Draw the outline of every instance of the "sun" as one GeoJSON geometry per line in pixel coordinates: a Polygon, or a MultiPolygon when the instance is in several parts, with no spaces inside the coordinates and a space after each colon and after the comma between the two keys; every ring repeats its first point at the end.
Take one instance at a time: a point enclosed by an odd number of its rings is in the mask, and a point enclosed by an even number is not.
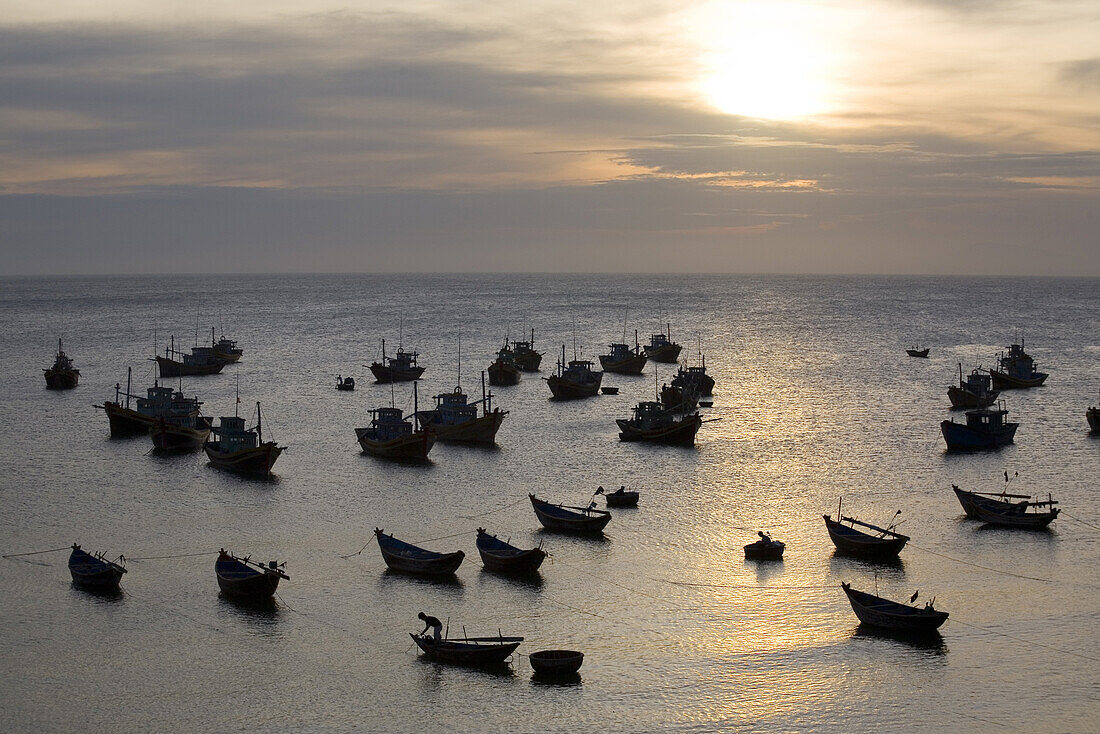
{"type": "Polygon", "coordinates": [[[779,1],[773,2],[719,2],[705,6],[697,22],[702,53],[699,91],[709,104],[728,114],[771,119],[793,119],[827,112],[830,106],[830,88],[829,75],[832,62],[827,48],[821,39],[829,30],[822,26],[821,14],[817,6],[779,1]]]}

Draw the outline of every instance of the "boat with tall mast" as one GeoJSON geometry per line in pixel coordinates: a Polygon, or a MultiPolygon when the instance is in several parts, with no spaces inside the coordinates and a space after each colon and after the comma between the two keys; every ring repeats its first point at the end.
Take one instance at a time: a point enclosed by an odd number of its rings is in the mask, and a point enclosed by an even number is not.
{"type": "Polygon", "coordinates": [[[561,358],[557,363],[555,373],[546,378],[549,388],[555,400],[570,400],[595,396],[599,391],[604,372],[591,370],[595,363],[589,360],[578,360],[574,351],[574,359],[565,363],[565,347],[563,343],[561,358]]]}
{"type": "Polygon", "coordinates": [[[227,363],[216,356],[214,346],[193,346],[189,355],[175,348],[173,335],[170,341],[170,345],[166,347],[164,356],[157,355],[154,359],[157,363],[161,377],[204,376],[220,373],[227,363]]]}
{"type": "Polygon", "coordinates": [[[712,396],[715,380],[707,374],[706,369],[705,355],[700,352],[700,365],[696,366],[681,365],[678,369],[676,376],[671,380],[671,386],[683,389],[692,387],[699,396],[712,396]]]}
{"type": "Polygon", "coordinates": [[[643,442],[685,446],[693,446],[696,434],[703,421],[698,413],[677,417],[672,412],[666,411],[661,403],[654,401],[641,401],[632,410],[632,416],[628,419],[617,419],[616,423],[620,429],[619,438],[625,442],[643,442]]]}
{"type": "Polygon", "coordinates": [[[374,375],[377,383],[385,383],[415,381],[420,378],[426,368],[417,364],[419,355],[416,351],[406,352],[400,344],[394,356],[387,355],[384,338],[382,344],[382,356],[381,361],[372,363],[369,368],[374,375]]]}
{"type": "Polygon", "coordinates": [[[959,385],[948,387],[948,396],[953,409],[987,407],[993,404],[1000,393],[992,388],[992,376],[976,367],[964,380],[961,361],[958,365],[959,375],[959,385]]]}
{"type": "Polygon", "coordinates": [[[515,364],[521,371],[528,372],[538,372],[540,367],[542,354],[534,349],[534,328],[530,330],[530,341],[514,341],[511,343],[515,364]]]}
{"type": "Polygon", "coordinates": [[[516,354],[506,341],[497,354],[497,358],[487,369],[490,386],[511,386],[516,385],[521,381],[522,371],[516,361],[516,354]]]}
{"type": "Polygon", "coordinates": [[[1001,390],[1010,389],[1023,389],[1040,386],[1044,383],[1049,374],[1037,371],[1033,358],[1024,351],[1023,340],[1020,344],[1011,344],[1007,353],[1002,352],[998,360],[998,368],[989,370],[994,388],[1001,390]]]}
{"type": "Polygon", "coordinates": [[[174,392],[168,413],[157,417],[149,432],[154,448],[163,452],[186,452],[198,450],[205,444],[211,432],[212,419],[201,415],[198,408],[202,403],[197,398],[187,398],[183,395],[182,390],[174,392]]]}
{"type": "MultiPolygon", "coordinates": [[[[402,410],[395,407],[391,387],[391,406],[372,409],[370,412],[372,419],[369,427],[355,429],[357,439],[365,453],[381,458],[426,462],[428,455],[436,440],[435,434],[426,430],[414,430],[412,416],[405,417],[402,410]]],[[[417,387],[415,381],[413,385],[414,407],[414,416],[417,411],[417,387]]]]}
{"type": "Polygon", "coordinates": [[[48,389],[71,389],[77,386],[81,372],[73,366],[73,362],[62,349],[62,341],[59,337],[57,351],[54,364],[49,368],[43,370],[46,384],[48,389]]]}
{"type": "MultiPolygon", "coordinates": [[[[260,403],[256,402],[256,425],[250,429],[246,427],[245,419],[239,416],[237,408],[233,417],[223,416],[219,418],[219,425],[212,428],[212,433],[218,439],[204,443],[205,452],[212,465],[222,469],[243,475],[266,477],[270,475],[272,467],[286,447],[279,447],[275,441],[263,441],[262,428],[262,415],[260,403]]],[[[240,405],[239,392],[234,405],[240,405]]]]}
{"type": "Polygon", "coordinates": [[[647,358],[655,362],[666,363],[676,363],[682,349],[681,345],[671,340],[671,325],[669,321],[666,325],[666,333],[651,334],[650,343],[644,349],[647,358]]]}
{"type": "Polygon", "coordinates": [[[647,356],[641,349],[638,342],[638,334],[635,330],[635,344],[633,348],[625,343],[613,343],[609,345],[609,353],[599,356],[601,366],[604,371],[627,375],[641,375],[647,361],[647,356]]]}
{"type": "Polygon", "coordinates": [[[124,393],[117,382],[115,401],[108,401],[94,407],[104,410],[108,418],[111,438],[119,438],[147,434],[160,417],[166,417],[175,411],[198,414],[200,402],[194,398],[188,398],[181,392],[175,391],[170,387],[160,385],[158,380],[147,390],[146,397],[131,394],[132,368],[128,368],[127,388],[124,393]],[[131,399],[135,407],[131,409],[131,399]]]}

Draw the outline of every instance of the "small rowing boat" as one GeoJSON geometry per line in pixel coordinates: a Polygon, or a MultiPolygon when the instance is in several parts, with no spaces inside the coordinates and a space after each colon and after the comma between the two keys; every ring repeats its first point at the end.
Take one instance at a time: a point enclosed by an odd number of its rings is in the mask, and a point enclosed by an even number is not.
{"type": "Polygon", "coordinates": [[[539,547],[528,549],[520,549],[486,532],[484,528],[478,528],[477,533],[476,545],[486,570],[509,574],[524,574],[536,572],[548,554],[539,547]]]}
{"type": "Polygon", "coordinates": [[[909,537],[896,532],[896,520],[899,510],[894,514],[894,519],[886,529],[840,514],[840,505],[838,505],[838,520],[833,520],[829,514],[823,516],[830,537],[838,552],[877,560],[896,558],[904,547],[909,537]],[[874,531],[869,533],[859,528],[874,531]]]}
{"type": "Polygon", "coordinates": [[[585,507],[557,505],[538,499],[534,494],[528,494],[534,510],[539,521],[546,529],[561,532],[587,534],[602,534],[604,527],[611,521],[611,514],[607,511],[595,509],[594,502],[585,507]]]}
{"type": "Polygon", "coordinates": [[[744,546],[745,559],[750,560],[782,560],[782,556],[786,545],[780,541],[772,539],[769,534],[758,531],[759,540],[744,546]]]}
{"type": "Polygon", "coordinates": [[[290,578],[283,569],[285,565],[272,560],[265,565],[251,560],[249,556],[241,558],[221,549],[215,564],[215,572],[220,590],[225,596],[240,600],[262,600],[270,598],[275,594],[280,580],[290,578]]]}
{"type": "Polygon", "coordinates": [[[440,662],[474,666],[491,666],[502,665],[524,639],[523,637],[468,637],[436,640],[431,636],[410,633],[411,638],[427,657],[440,662]]]}
{"type": "Polygon", "coordinates": [[[640,495],[638,491],[632,490],[626,490],[625,485],[613,492],[605,492],[601,486],[597,489],[596,494],[602,494],[605,498],[608,507],[636,507],[639,501],[640,495]]]}
{"type": "Polygon", "coordinates": [[[80,545],[74,544],[68,562],[68,566],[74,585],[87,590],[113,592],[118,591],[121,578],[127,571],[123,566],[104,557],[102,553],[91,554],[81,549],[80,545]]]}
{"type": "Polygon", "coordinates": [[[464,560],[464,554],[461,550],[451,553],[442,553],[430,551],[394,538],[392,534],[387,535],[377,527],[375,533],[380,550],[387,565],[391,570],[411,574],[431,576],[443,576],[453,574],[464,560]]]}
{"type": "MultiPolygon", "coordinates": [[[[934,632],[948,619],[949,613],[933,609],[934,599],[922,608],[896,602],[865,592],[852,589],[847,582],[841,585],[857,617],[863,624],[902,633],[917,634],[925,634],[934,632]]],[[[915,601],[918,594],[914,594],[911,601],[915,601]]]]}

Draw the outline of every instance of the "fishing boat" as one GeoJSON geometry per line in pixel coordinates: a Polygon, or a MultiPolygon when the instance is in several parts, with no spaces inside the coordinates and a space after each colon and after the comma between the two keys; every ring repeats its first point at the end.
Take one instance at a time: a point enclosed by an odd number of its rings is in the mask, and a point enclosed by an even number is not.
{"type": "Polygon", "coordinates": [[[110,435],[115,438],[147,434],[160,417],[165,417],[176,411],[198,414],[200,402],[194,398],[186,398],[182,392],[175,391],[170,387],[159,385],[159,381],[155,381],[153,386],[147,389],[146,397],[131,394],[132,370],[128,368],[128,384],[124,393],[121,388],[117,382],[115,401],[108,401],[94,407],[104,410],[109,420],[110,435]],[[131,408],[131,400],[134,401],[135,408],[131,408]]]}
{"type": "Polygon", "coordinates": [[[641,374],[647,361],[647,355],[639,348],[636,330],[635,335],[635,344],[633,348],[624,343],[613,343],[609,345],[609,354],[599,356],[601,366],[604,371],[627,375],[637,375],[641,374]]]}
{"type": "Polygon", "coordinates": [[[538,372],[541,362],[542,354],[534,349],[534,329],[530,330],[530,341],[512,341],[513,358],[516,365],[519,369],[525,372],[538,372]]]}
{"type": "Polygon", "coordinates": [[[337,375],[335,389],[341,391],[353,391],[355,388],[355,381],[353,377],[348,377],[344,378],[340,375],[337,375]]]}
{"type": "Polygon", "coordinates": [[[673,385],[663,384],[660,390],[660,402],[666,412],[677,413],[688,413],[695,410],[699,404],[699,395],[695,384],[686,385],[682,387],[673,385]]]}
{"type": "Polygon", "coordinates": [[[520,549],[486,532],[484,528],[478,528],[477,533],[476,545],[486,570],[509,574],[527,574],[535,572],[541,565],[547,554],[541,547],[526,549],[520,549]]]}
{"type": "Polygon", "coordinates": [[[268,599],[274,595],[281,580],[291,579],[285,572],[285,562],[281,564],[273,560],[265,564],[254,561],[248,556],[241,558],[221,549],[215,564],[215,573],[220,590],[225,596],[244,601],[268,599]]]}
{"type": "Polygon", "coordinates": [[[966,411],[966,424],[956,423],[952,420],[941,421],[941,431],[949,450],[976,450],[992,448],[1013,443],[1015,432],[1020,424],[1006,421],[1007,412],[1002,400],[997,408],[980,408],[966,411]]]}
{"type": "Polygon", "coordinates": [[[620,430],[619,437],[621,441],[633,442],[637,441],[684,446],[694,446],[695,436],[703,421],[698,413],[677,418],[674,414],[665,410],[661,403],[653,401],[643,401],[634,406],[630,419],[617,419],[616,422],[620,430]]]}
{"type": "Polygon", "coordinates": [[[1054,506],[1058,504],[1049,493],[1046,501],[1031,501],[1030,498],[1016,503],[1004,503],[980,502],[973,505],[978,519],[986,523],[999,526],[1026,529],[1044,529],[1060,514],[1060,509],[1054,506]]]}
{"type": "Polygon", "coordinates": [[[608,507],[637,507],[640,497],[639,491],[627,490],[623,484],[619,489],[613,492],[606,492],[601,486],[597,489],[596,494],[602,494],[605,498],[606,503],[608,507]]]}
{"type": "Polygon", "coordinates": [[[948,396],[953,408],[980,408],[987,407],[993,404],[1000,392],[992,388],[992,376],[976,367],[964,380],[961,363],[959,363],[959,386],[948,386],[948,396]]]}
{"type": "Polygon", "coordinates": [[[506,344],[498,351],[496,360],[487,368],[490,386],[512,386],[520,383],[522,372],[515,360],[515,352],[506,344]]]}
{"type": "Polygon", "coordinates": [[[829,514],[823,516],[829,535],[837,550],[842,553],[860,556],[871,559],[885,559],[896,558],[904,547],[909,537],[896,532],[898,510],[889,526],[884,528],[842,515],[838,504],[838,520],[833,520],[829,514]]]}
{"type": "Polygon", "coordinates": [[[227,363],[216,356],[214,346],[193,346],[189,355],[175,349],[174,342],[174,336],[171,337],[170,345],[166,347],[164,356],[155,357],[161,377],[202,376],[220,373],[227,363]]]}
{"type": "Polygon", "coordinates": [[[561,360],[557,362],[555,374],[545,378],[554,399],[561,400],[569,400],[590,397],[596,395],[599,391],[604,372],[592,370],[594,362],[586,360],[573,359],[566,364],[565,359],[565,347],[563,343],[561,360]]]}
{"type": "Polygon", "coordinates": [[[705,355],[700,355],[701,361],[700,366],[680,366],[676,375],[671,382],[671,386],[682,388],[693,387],[699,396],[712,396],[715,380],[706,373],[705,355]]]}
{"type": "Polygon", "coordinates": [[[101,553],[90,554],[82,549],[80,545],[74,543],[68,562],[68,566],[74,585],[88,590],[112,592],[118,591],[121,578],[127,571],[120,563],[109,560],[101,553]]]}
{"type": "MultiPolygon", "coordinates": [[[[239,348],[236,341],[228,338],[223,335],[217,342],[213,344],[214,352],[216,358],[226,363],[235,363],[239,361],[243,354],[243,350],[239,348]]],[[[212,342],[213,340],[213,328],[212,330],[212,342]]]]}
{"type": "Polygon", "coordinates": [[[387,535],[377,527],[375,533],[380,550],[387,565],[391,570],[411,574],[431,576],[443,576],[453,574],[464,560],[464,554],[461,550],[451,553],[441,553],[430,551],[394,538],[392,534],[387,535]]]}
{"type": "Polygon", "coordinates": [[[1086,419],[1090,428],[1090,432],[1094,434],[1100,434],[1100,404],[1096,406],[1089,407],[1086,412],[1086,419]]]}
{"type": "Polygon", "coordinates": [[[382,343],[382,358],[380,362],[373,362],[369,367],[378,383],[386,383],[412,381],[417,380],[423,373],[425,368],[417,364],[418,352],[407,352],[400,345],[393,357],[386,355],[385,342],[383,338],[382,343]]]}
{"type": "Polygon", "coordinates": [[[905,349],[908,356],[916,358],[928,358],[929,352],[929,348],[919,349],[919,345],[915,345],[914,347],[905,349]]]}
{"type": "Polygon", "coordinates": [[[391,397],[391,407],[381,407],[370,410],[372,420],[368,427],[355,429],[355,433],[364,453],[383,458],[418,461],[426,461],[429,453],[436,440],[436,434],[426,430],[414,430],[412,418],[416,413],[416,400],[417,390],[414,382],[414,415],[405,418],[402,410],[393,406],[391,397]]]}
{"type": "Polygon", "coordinates": [[[670,322],[666,326],[667,333],[651,334],[650,342],[644,349],[647,358],[656,362],[665,363],[676,363],[682,349],[681,345],[672,341],[671,337],[670,322]]]}
{"type": "Polygon", "coordinates": [[[528,494],[534,510],[539,521],[546,529],[561,532],[587,534],[602,534],[604,527],[611,521],[611,514],[607,511],[595,509],[594,503],[589,503],[588,507],[568,506],[560,504],[555,505],[539,499],[534,494],[528,494]]]}
{"type": "Polygon", "coordinates": [[[62,340],[59,338],[57,351],[54,364],[49,368],[43,370],[47,389],[71,389],[77,386],[81,372],[73,366],[73,362],[62,349],[62,340]]]}
{"type": "Polygon", "coordinates": [[[986,505],[996,509],[1007,510],[1017,504],[1009,500],[1023,500],[1027,501],[1031,499],[1031,495],[1010,494],[1006,492],[994,493],[973,492],[964,490],[953,484],[952,488],[967,517],[971,519],[980,519],[977,509],[977,505],[986,505]]]}
{"type": "Polygon", "coordinates": [[[232,417],[220,417],[218,426],[211,428],[218,440],[204,443],[204,449],[211,463],[219,468],[243,475],[256,476],[269,476],[273,465],[285,449],[273,441],[263,441],[262,430],[262,415],[259,401],[256,402],[256,426],[251,429],[246,428],[245,419],[236,415],[232,417]]]}
{"type": "Polygon", "coordinates": [[[759,540],[744,546],[744,550],[745,558],[749,560],[781,560],[785,547],[783,542],[772,539],[769,534],[758,531],[759,540]]]}
{"type": "Polygon", "coordinates": [[[575,674],[580,668],[583,662],[584,656],[582,652],[569,650],[544,650],[531,653],[529,660],[535,673],[545,675],[566,675],[575,674]]]}
{"type": "Polygon", "coordinates": [[[468,637],[436,640],[431,636],[410,633],[411,638],[427,657],[439,662],[472,666],[487,666],[502,665],[524,639],[523,637],[468,637]]]}
{"type": "Polygon", "coordinates": [[[175,391],[172,396],[167,413],[157,416],[149,430],[149,434],[155,449],[164,452],[183,452],[199,450],[206,443],[211,431],[212,419],[201,415],[199,408],[203,403],[196,398],[188,398],[180,391],[175,391]]]}
{"type": "MultiPolygon", "coordinates": [[[[913,634],[931,633],[938,629],[948,618],[949,613],[933,609],[934,599],[922,608],[896,602],[865,592],[852,589],[847,582],[841,584],[855,614],[861,623],[871,626],[897,632],[913,634]]],[[[914,594],[911,601],[915,601],[918,594],[914,594]]]]}
{"type": "Polygon", "coordinates": [[[998,368],[990,370],[994,388],[1001,390],[1010,389],[1023,389],[1040,386],[1044,383],[1049,375],[1036,370],[1034,360],[1025,352],[1021,339],[1021,344],[1011,344],[1006,355],[1003,351],[1000,355],[998,368]]]}
{"type": "Polygon", "coordinates": [[[495,444],[495,436],[508,412],[492,407],[493,393],[485,391],[485,377],[483,372],[482,377],[483,399],[470,403],[459,385],[453,391],[436,395],[436,406],[434,410],[416,413],[421,429],[432,433],[437,440],[444,442],[495,444]],[[478,415],[478,403],[482,404],[482,415],[478,415]]]}

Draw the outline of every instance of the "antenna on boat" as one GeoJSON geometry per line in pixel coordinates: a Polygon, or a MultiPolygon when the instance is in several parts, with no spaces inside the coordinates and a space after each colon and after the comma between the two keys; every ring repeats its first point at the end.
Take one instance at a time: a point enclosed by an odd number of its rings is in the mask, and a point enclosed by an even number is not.
{"type": "Polygon", "coordinates": [[[239,368],[235,370],[236,387],[235,412],[235,417],[239,417],[239,406],[240,402],[239,391],[239,368]]]}
{"type": "Polygon", "coordinates": [[[257,436],[259,444],[263,445],[262,436],[262,417],[260,405],[258,400],[256,404],[257,415],[257,419],[256,426],[257,436]]]}
{"type": "Polygon", "coordinates": [[[485,374],[484,369],[481,373],[481,384],[483,396],[482,405],[483,403],[483,415],[487,415],[490,410],[490,403],[492,395],[491,392],[486,393],[485,374]]]}
{"type": "Polygon", "coordinates": [[[459,334],[458,339],[458,376],[457,387],[461,390],[461,337],[459,334]]]}
{"type": "MultiPolygon", "coordinates": [[[[132,367],[128,366],[128,374],[127,391],[127,395],[126,408],[129,409],[130,407],[131,380],[132,376],[132,367]]],[[[118,401],[118,396],[116,391],[116,404],[118,401]]]]}
{"type": "MultiPolygon", "coordinates": [[[[577,353],[576,330],[575,325],[575,316],[572,321],[572,332],[573,348],[574,360],[578,360],[577,353]]],[[[564,352],[563,354],[563,367],[564,365],[564,352]]],[[[564,345],[563,347],[563,353],[564,351],[564,345]]]]}

